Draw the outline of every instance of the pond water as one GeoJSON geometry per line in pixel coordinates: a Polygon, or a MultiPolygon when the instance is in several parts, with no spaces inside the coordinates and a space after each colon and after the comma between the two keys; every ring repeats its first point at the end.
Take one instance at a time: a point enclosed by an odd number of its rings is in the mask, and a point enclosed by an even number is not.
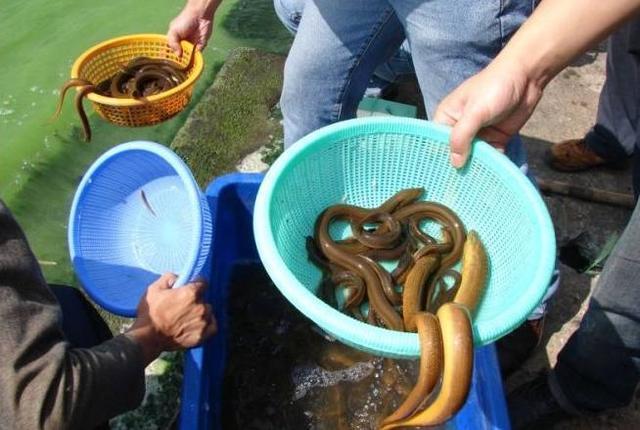
{"type": "MultiPolygon", "coordinates": [[[[73,107],[73,94],[69,93],[61,115],[55,123],[49,121],[59,97],[59,88],[69,77],[71,65],[80,54],[95,44],[117,36],[138,33],[165,33],[169,22],[182,8],[184,1],[157,0],[153,2],[118,0],[96,2],[32,0],[28,2],[4,1],[0,3],[0,171],[0,196],[10,207],[23,227],[49,282],[73,283],[73,273],[69,262],[67,246],[67,220],[73,194],[82,175],[90,164],[102,153],[114,145],[127,141],[145,139],[168,145],[188,114],[188,109],[178,116],[160,125],[140,128],[119,128],[104,121],[85,103],[94,136],[91,143],[83,143],[80,123],[73,107]]],[[[274,14],[271,0],[225,0],[216,15],[214,35],[205,52],[205,72],[197,84],[190,108],[203,91],[213,80],[229,50],[240,45],[285,53],[292,38],[281,26],[274,14]]]]}

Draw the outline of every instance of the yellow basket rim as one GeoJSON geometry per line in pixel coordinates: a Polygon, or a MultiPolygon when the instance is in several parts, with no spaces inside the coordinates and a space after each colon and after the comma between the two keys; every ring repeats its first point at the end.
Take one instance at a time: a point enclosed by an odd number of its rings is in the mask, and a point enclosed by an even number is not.
{"type": "MultiPolygon", "coordinates": [[[[92,92],[87,95],[88,99],[94,102],[109,106],[122,107],[139,106],[162,100],[170,97],[194,84],[201,74],[204,67],[204,63],[202,53],[197,49],[194,54],[196,55],[193,66],[194,70],[188,78],[179,85],[165,92],[146,98],[146,102],[133,99],[114,98],[101,95],[92,92]]],[[[102,50],[103,48],[123,42],[142,39],[151,39],[167,41],[166,35],[162,34],[142,33],[144,34],[137,34],[122,36],[106,40],[94,46],[87,50],[76,59],[71,69],[71,78],[78,78],[81,65],[91,56],[97,51],[102,50]]],[[[181,41],[182,49],[193,47],[193,44],[187,41],[181,41]]]]}

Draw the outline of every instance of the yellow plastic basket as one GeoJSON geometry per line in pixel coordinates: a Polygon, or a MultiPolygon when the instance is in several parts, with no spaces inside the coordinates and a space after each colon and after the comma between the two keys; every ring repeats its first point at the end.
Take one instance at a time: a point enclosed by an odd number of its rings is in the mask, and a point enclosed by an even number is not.
{"type": "MultiPolygon", "coordinates": [[[[96,84],[114,75],[123,64],[136,57],[142,56],[170,60],[187,67],[195,46],[187,41],[182,42],[183,55],[180,59],[168,45],[166,36],[158,34],[137,34],[110,39],[95,46],[83,53],[74,63],[71,70],[71,77],[86,79],[96,84]]],[[[145,102],[133,99],[114,98],[92,93],[87,96],[100,116],[106,120],[117,125],[133,127],[153,125],[169,119],[183,110],[190,100],[194,84],[202,72],[204,64],[202,54],[196,50],[193,67],[188,71],[186,80],[168,91],[148,97],[145,102]]]]}

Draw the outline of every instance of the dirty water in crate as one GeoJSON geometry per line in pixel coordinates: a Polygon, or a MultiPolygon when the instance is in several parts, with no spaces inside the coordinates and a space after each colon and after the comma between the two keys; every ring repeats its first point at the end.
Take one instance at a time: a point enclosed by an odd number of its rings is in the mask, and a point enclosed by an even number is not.
{"type": "Polygon", "coordinates": [[[224,380],[222,414],[222,429],[329,429],[333,430],[350,429],[368,430],[375,429],[380,421],[394,410],[410,391],[417,378],[417,361],[382,358],[359,351],[330,338],[292,306],[273,285],[261,265],[239,265],[234,268],[229,293],[228,311],[229,321],[228,350],[224,380]]]}

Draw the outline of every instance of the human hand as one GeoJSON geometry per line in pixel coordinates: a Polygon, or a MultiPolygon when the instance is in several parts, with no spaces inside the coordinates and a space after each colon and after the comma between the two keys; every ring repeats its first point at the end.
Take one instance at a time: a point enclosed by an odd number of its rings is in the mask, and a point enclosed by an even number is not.
{"type": "Polygon", "coordinates": [[[511,136],[518,132],[530,117],[542,95],[542,87],[535,81],[529,78],[523,68],[516,62],[505,60],[496,60],[479,73],[464,82],[444,99],[440,103],[434,116],[434,121],[452,126],[450,141],[450,163],[457,168],[463,167],[468,158],[472,139],[476,135],[498,149],[503,150],[511,136]]]}
{"type": "Polygon", "coordinates": [[[217,332],[217,326],[211,310],[211,306],[203,302],[203,294],[206,287],[205,283],[198,281],[173,289],[176,278],[174,274],[166,273],[150,285],[138,304],[136,320],[126,334],[141,346],[147,364],[157,357],[160,352],[192,347],[197,345],[217,332]]]}
{"type": "Polygon", "coordinates": [[[213,17],[213,13],[206,9],[192,6],[189,3],[170,23],[167,35],[169,45],[179,57],[182,55],[182,48],[180,42],[186,40],[194,44],[198,50],[202,50],[206,45],[212,33],[213,17]]]}

